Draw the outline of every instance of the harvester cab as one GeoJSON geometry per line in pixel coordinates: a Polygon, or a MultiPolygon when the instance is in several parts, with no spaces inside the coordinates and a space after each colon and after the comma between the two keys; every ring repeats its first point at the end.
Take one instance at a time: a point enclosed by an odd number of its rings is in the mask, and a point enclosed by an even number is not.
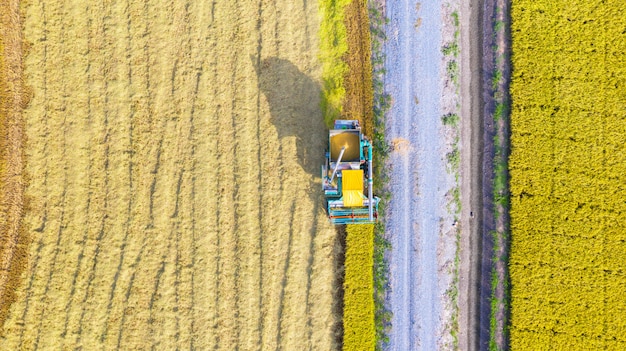
{"type": "Polygon", "coordinates": [[[327,204],[327,211],[332,224],[373,223],[377,220],[379,198],[373,195],[372,158],[372,146],[370,142],[361,132],[358,120],[335,120],[334,129],[329,131],[329,146],[326,156],[325,163],[322,167],[322,184],[327,204]],[[367,190],[368,196],[364,195],[367,190]]]}

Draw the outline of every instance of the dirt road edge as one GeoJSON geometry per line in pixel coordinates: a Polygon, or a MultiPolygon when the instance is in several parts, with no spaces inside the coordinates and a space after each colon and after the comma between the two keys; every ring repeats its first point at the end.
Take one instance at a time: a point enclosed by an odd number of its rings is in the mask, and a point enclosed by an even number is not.
{"type": "Polygon", "coordinates": [[[479,294],[481,253],[482,201],[482,135],[483,125],[481,117],[482,105],[482,73],[482,0],[470,0],[461,4],[461,88],[461,138],[462,142],[461,161],[461,195],[462,206],[461,217],[461,242],[459,302],[459,350],[479,350],[479,294]]]}

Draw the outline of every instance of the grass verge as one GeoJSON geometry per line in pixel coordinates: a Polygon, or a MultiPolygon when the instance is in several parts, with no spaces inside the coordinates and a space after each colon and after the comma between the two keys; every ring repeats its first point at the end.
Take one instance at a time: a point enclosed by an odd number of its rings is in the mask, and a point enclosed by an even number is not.
{"type": "MultiPolygon", "coordinates": [[[[453,215],[456,223],[459,223],[461,209],[460,186],[460,119],[459,110],[460,106],[458,103],[440,118],[443,125],[453,137],[446,158],[448,172],[454,176],[454,186],[450,193],[448,205],[447,205],[449,213],[453,215]]],[[[447,19],[454,28],[454,32],[452,37],[441,49],[444,59],[446,63],[448,79],[451,83],[452,91],[449,93],[458,95],[459,89],[459,78],[460,74],[458,61],[460,52],[459,46],[460,30],[460,24],[458,10],[449,9],[449,18],[447,19]]],[[[461,227],[457,225],[454,232],[455,238],[455,252],[452,270],[452,283],[447,293],[452,309],[452,313],[448,327],[452,338],[452,349],[458,349],[458,333],[459,327],[458,316],[459,312],[458,299],[459,272],[460,266],[460,241],[461,227]]]]}
{"type": "MultiPolygon", "coordinates": [[[[385,93],[383,79],[385,71],[384,66],[385,57],[382,48],[386,39],[384,28],[388,21],[383,13],[384,5],[378,1],[368,1],[368,10],[370,22],[371,42],[371,54],[373,97],[373,110],[374,188],[381,199],[379,206],[379,218],[385,218],[386,206],[390,198],[390,194],[386,186],[388,177],[385,167],[379,167],[386,163],[389,152],[389,147],[385,139],[385,115],[390,106],[390,96],[385,93]]],[[[389,331],[391,327],[392,314],[385,303],[389,288],[389,269],[388,262],[386,257],[391,248],[391,244],[385,233],[385,225],[383,219],[375,224],[374,233],[374,292],[375,314],[376,350],[382,350],[389,341],[389,331]]]]}
{"type": "Polygon", "coordinates": [[[494,149],[492,191],[493,201],[492,210],[495,223],[495,230],[491,232],[493,242],[490,296],[489,351],[499,351],[507,349],[508,339],[509,287],[508,280],[509,214],[508,162],[509,146],[509,116],[510,106],[508,94],[507,40],[507,30],[505,18],[506,5],[498,0],[495,10],[495,17],[492,24],[493,34],[493,58],[495,66],[491,79],[492,98],[494,103],[494,109],[491,117],[494,124],[495,134],[493,138],[494,149]]]}

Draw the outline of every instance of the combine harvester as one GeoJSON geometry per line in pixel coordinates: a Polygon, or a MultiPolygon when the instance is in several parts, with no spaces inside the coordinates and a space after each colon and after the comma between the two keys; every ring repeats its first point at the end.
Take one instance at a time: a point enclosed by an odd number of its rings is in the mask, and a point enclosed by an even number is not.
{"type": "Polygon", "coordinates": [[[369,140],[361,133],[361,129],[357,120],[335,120],[334,129],[329,131],[329,149],[326,153],[326,160],[322,168],[322,184],[327,204],[327,211],[332,224],[358,224],[373,223],[377,221],[379,197],[373,197],[372,154],[372,146],[369,140]],[[364,195],[367,188],[368,197],[364,195]]]}

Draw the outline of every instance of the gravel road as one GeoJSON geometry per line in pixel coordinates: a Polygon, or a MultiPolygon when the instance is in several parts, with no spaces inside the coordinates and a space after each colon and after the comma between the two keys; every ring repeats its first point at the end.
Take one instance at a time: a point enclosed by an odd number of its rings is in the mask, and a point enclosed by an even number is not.
{"type": "Polygon", "coordinates": [[[393,248],[390,255],[391,289],[389,304],[393,314],[389,350],[427,350],[448,349],[451,345],[450,322],[453,309],[447,292],[452,285],[452,269],[455,252],[455,242],[452,233],[456,224],[448,207],[450,190],[455,186],[455,179],[449,172],[445,156],[450,150],[450,135],[442,125],[441,116],[449,111],[449,105],[457,102],[449,97],[450,85],[442,52],[445,36],[444,14],[449,14],[449,4],[437,0],[420,2],[405,0],[387,0],[386,13],[390,21],[386,29],[388,40],[385,47],[386,61],[385,90],[392,96],[392,106],[387,116],[387,139],[394,149],[389,159],[391,200],[386,221],[393,248]]]}

